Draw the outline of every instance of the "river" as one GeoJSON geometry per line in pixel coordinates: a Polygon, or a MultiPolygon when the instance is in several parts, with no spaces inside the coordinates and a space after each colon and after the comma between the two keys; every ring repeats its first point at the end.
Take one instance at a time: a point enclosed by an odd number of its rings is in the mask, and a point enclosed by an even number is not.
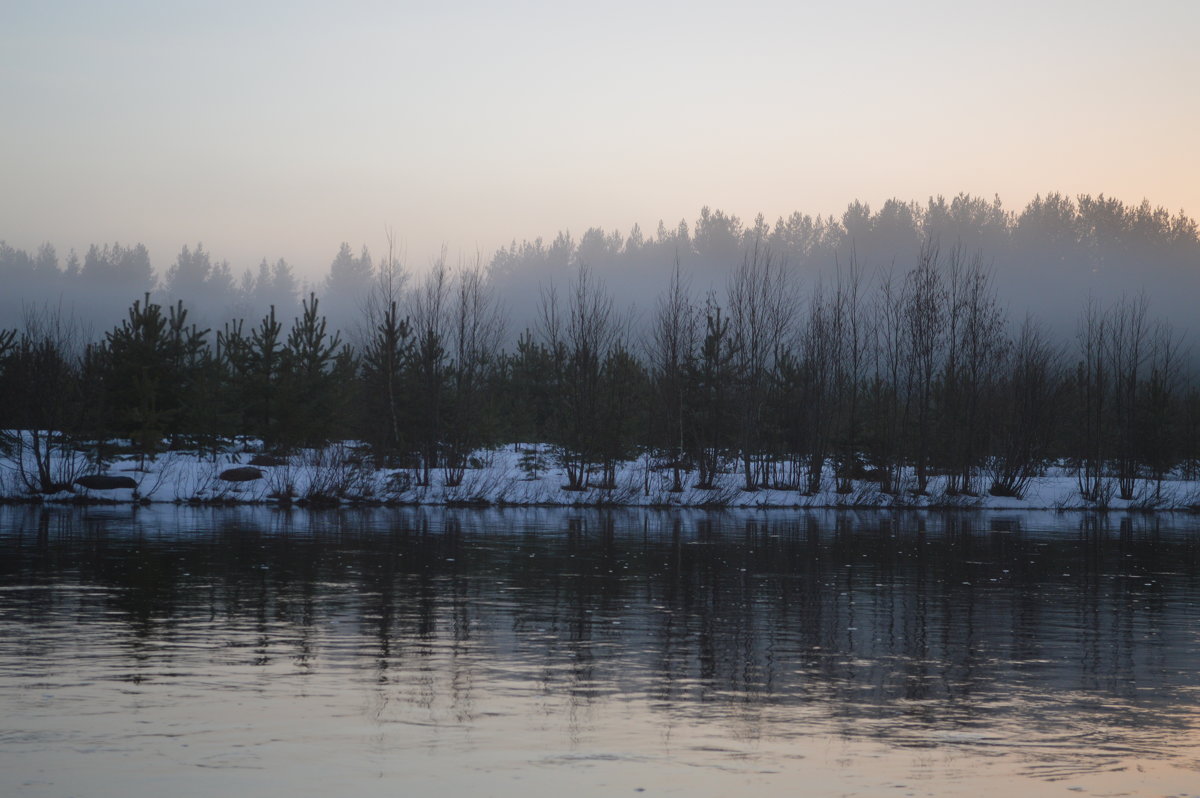
{"type": "Polygon", "coordinates": [[[323,511],[155,506],[70,508],[0,507],[0,794],[5,796],[422,795],[562,796],[621,795],[1195,795],[1200,784],[1200,517],[1062,513],[387,509],[323,511]]]}

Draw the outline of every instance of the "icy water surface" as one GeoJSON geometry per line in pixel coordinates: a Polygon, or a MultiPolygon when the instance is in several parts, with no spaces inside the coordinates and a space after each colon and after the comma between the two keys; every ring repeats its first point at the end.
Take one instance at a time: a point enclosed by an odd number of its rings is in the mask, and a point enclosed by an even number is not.
{"type": "Polygon", "coordinates": [[[1017,514],[420,510],[307,513],[264,510],[0,508],[0,796],[209,796],[218,794],[315,796],[868,795],[1200,795],[1200,521],[1195,518],[1017,514]]]}

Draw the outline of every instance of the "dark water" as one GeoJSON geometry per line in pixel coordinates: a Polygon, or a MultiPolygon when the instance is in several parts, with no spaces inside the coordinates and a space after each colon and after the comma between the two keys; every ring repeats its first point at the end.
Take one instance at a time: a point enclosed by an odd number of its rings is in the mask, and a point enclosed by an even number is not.
{"type": "Polygon", "coordinates": [[[315,513],[254,510],[0,508],[0,796],[266,794],[321,795],[651,795],[1200,794],[1200,520],[1184,516],[886,513],[385,510],[315,513]]]}

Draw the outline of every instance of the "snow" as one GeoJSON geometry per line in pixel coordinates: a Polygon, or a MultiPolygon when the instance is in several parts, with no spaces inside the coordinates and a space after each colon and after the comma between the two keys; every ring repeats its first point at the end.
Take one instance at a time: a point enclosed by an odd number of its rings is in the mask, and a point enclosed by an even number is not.
{"type": "MultiPolygon", "coordinates": [[[[944,478],[933,477],[927,495],[881,493],[877,484],[860,480],[850,494],[837,494],[829,477],[823,490],[813,495],[782,489],[742,491],[742,478],[733,465],[718,477],[714,489],[696,489],[692,474],[683,492],[671,492],[671,470],[656,468],[648,455],[620,465],[615,488],[565,491],[566,478],[550,445],[513,445],[476,452],[459,486],[446,486],[443,471],[435,470],[431,485],[417,485],[413,470],[373,467],[363,448],[348,442],[291,454],[281,466],[258,466],[264,478],[246,482],[228,482],[219,477],[225,470],[247,465],[261,449],[261,442],[243,440],[219,453],[169,452],[141,461],[134,454],[118,457],[97,468],[80,453],[53,461],[54,480],[68,482],[84,474],[101,473],[134,478],[139,488],[104,491],[77,489],[44,496],[30,493],[22,479],[16,455],[0,455],[0,500],[12,501],[237,504],[309,504],[362,503],[439,505],[602,506],[792,508],[953,508],[997,510],[1043,510],[1102,509],[1081,499],[1074,475],[1060,466],[1033,480],[1023,498],[946,495],[944,478]],[[530,471],[530,461],[543,465],[530,471]]],[[[1143,481],[1134,500],[1109,499],[1104,506],[1112,510],[1194,510],[1200,507],[1200,482],[1175,479],[1166,481],[1158,497],[1151,482],[1143,481]]],[[[26,473],[32,471],[32,460],[26,459],[26,473]]]]}

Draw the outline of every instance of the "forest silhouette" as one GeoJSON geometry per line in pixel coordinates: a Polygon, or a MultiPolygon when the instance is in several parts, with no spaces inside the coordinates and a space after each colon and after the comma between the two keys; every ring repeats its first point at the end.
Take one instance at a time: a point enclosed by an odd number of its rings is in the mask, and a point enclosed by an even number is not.
{"type": "Polygon", "coordinates": [[[1051,194],[1012,214],[999,204],[965,196],[920,205],[890,201],[875,211],[854,202],[839,220],[794,214],[771,225],[704,208],[695,224],[622,235],[596,230],[507,246],[489,259],[451,265],[444,256],[419,274],[409,273],[391,248],[378,260],[343,243],[323,281],[306,292],[286,261],[263,262],[240,277],[200,246],[186,247],[158,278],[142,245],[93,247],[61,268],[52,245],[31,254],[0,245],[7,325],[0,335],[0,428],[33,493],[59,491],[54,454],[116,438],[148,457],[170,447],[217,451],[239,435],[279,452],[356,439],[377,465],[410,469],[417,484],[458,484],[482,447],[522,441],[553,444],[568,490],[614,487],[619,464],[644,453],[670,474],[675,490],[712,487],[718,473],[738,472],[744,490],[852,491],[857,481],[877,482],[882,493],[926,494],[935,475],[949,494],[1017,496],[1053,462],[1071,469],[1086,502],[1144,496],[1174,474],[1195,478],[1200,462],[1200,386],[1186,340],[1200,269],[1200,237],[1195,220],[1144,204],[1051,194]]]}

